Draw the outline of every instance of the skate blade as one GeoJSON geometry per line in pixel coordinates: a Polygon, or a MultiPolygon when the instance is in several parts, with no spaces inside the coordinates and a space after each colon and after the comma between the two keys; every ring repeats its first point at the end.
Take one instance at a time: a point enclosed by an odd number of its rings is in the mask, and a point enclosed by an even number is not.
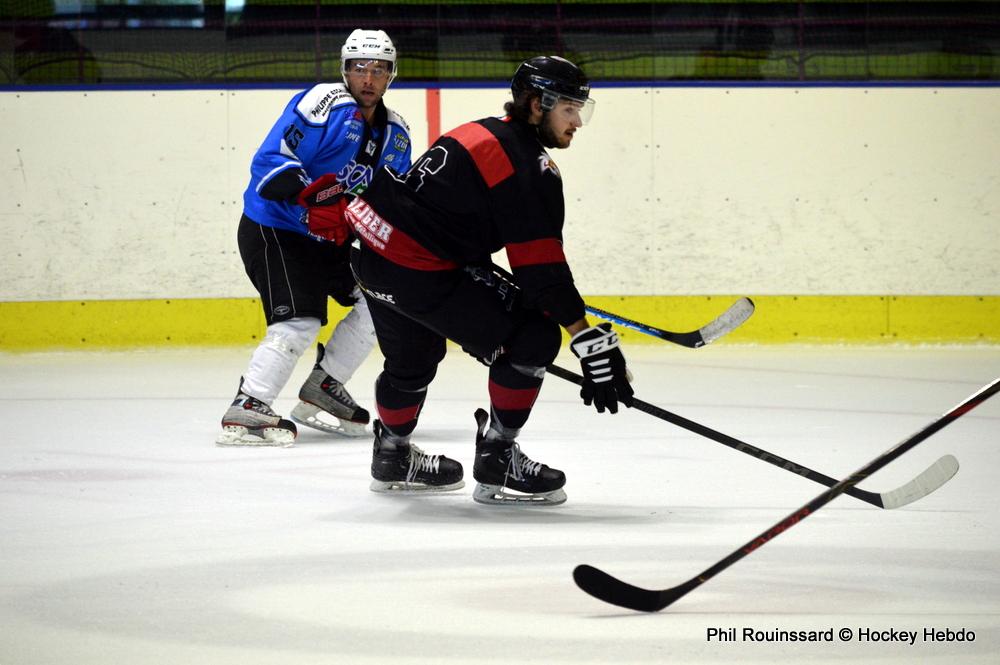
{"type": "Polygon", "coordinates": [[[373,479],[370,485],[370,490],[374,492],[383,493],[391,493],[410,494],[423,493],[446,492],[461,489],[466,485],[463,479],[455,483],[437,486],[420,483],[408,483],[405,481],[382,481],[373,479]]]}
{"type": "Polygon", "coordinates": [[[224,427],[222,433],[216,438],[216,444],[220,446],[265,447],[290,447],[294,445],[295,434],[283,428],[264,428],[252,431],[246,427],[230,425],[224,427]]]}
{"type": "Polygon", "coordinates": [[[342,419],[334,415],[324,411],[314,405],[301,402],[291,412],[290,417],[294,422],[326,433],[349,437],[362,437],[368,434],[365,424],[342,419]],[[321,420],[318,416],[321,412],[337,420],[336,424],[321,420]]]}
{"type": "Polygon", "coordinates": [[[473,500],[479,503],[489,505],[508,505],[521,507],[536,506],[553,506],[562,504],[568,499],[562,488],[548,492],[533,494],[520,493],[498,485],[489,485],[478,483],[473,493],[473,500]]]}

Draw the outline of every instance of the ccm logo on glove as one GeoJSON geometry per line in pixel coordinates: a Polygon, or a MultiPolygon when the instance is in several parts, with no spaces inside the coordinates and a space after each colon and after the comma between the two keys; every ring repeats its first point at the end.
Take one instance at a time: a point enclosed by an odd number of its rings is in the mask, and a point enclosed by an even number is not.
{"type": "Polygon", "coordinates": [[[579,357],[589,356],[595,354],[617,347],[619,343],[617,332],[611,331],[606,334],[593,341],[582,341],[573,346],[574,353],[579,357]]]}
{"type": "Polygon", "coordinates": [[[586,405],[593,404],[599,413],[603,413],[606,408],[612,413],[617,413],[619,401],[630,408],[633,402],[633,391],[629,383],[630,376],[626,366],[624,357],[619,348],[619,338],[608,323],[604,323],[578,332],[571,340],[570,347],[574,354],[580,359],[584,380],[581,392],[581,397],[586,405]]]}

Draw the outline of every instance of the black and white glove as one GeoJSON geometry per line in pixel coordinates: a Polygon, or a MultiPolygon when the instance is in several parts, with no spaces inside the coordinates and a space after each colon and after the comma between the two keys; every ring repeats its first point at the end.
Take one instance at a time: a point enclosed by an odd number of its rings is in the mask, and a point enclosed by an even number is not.
{"type": "Polygon", "coordinates": [[[634,392],[629,384],[628,373],[624,357],[619,348],[619,339],[609,323],[603,323],[576,333],[571,339],[570,346],[574,354],[580,359],[584,380],[580,395],[587,406],[593,403],[599,413],[603,413],[606,407],[612,413],[617,413],[619,401],[627,407],[632,407],[634,392]]]}

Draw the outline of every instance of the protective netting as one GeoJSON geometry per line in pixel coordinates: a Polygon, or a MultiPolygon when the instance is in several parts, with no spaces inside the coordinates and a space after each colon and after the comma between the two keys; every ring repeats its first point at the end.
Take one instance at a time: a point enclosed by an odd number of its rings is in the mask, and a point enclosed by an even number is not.
{"type": "Polygon", "coordinates": [[[0,85],[154,83],[212,84],[301,82],[338,79],[340,44],[354,27],[381,28],[390,34],[401,54],[400,81],[491,81],[508,79],[519,61],[537,54],[561,54],[579,63],[593,79],[607,81],[726,80],[843,80],[1000,79],[1000,2],[765,2],[600,2],[593,0],[504,1],[468,0],[392,0],[382,1],[232,0],[145,2],[0,0],[0,85]]]}

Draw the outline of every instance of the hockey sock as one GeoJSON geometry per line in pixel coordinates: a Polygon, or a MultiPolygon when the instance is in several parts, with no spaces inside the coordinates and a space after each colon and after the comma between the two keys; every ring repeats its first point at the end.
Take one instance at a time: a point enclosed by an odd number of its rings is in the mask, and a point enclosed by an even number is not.
{"type": "Polygon", "coordinates": [[[327,374],[342,384],[347,383],[372,350],[376,342],[375,332],[367,302],[356,286],[353,295],[357,296],[357,302],[344,318],[336,325],[325,347],[326,351],[320,365],[327,374]]]}
{"type": "Polygon", "coordinates": [[[268,326],[265,337],[253,353],[247,370],[244,376],[243,389],[245,393],[258,399],[266,404],[271,405],[292,374],[297,362],[304,352],[312,343],[320,327],[320,321],[315,318],[298,318],[274,323],[268,326]]]}
{"type": "Polygon", "coordinates": [[[383,426],[387,431],[382,440],[387,443],[406,442],[416,426],[420,410],[426,397],[426,387],[414,391],[400,389],[393,384],[384,372],[377,378],[375,394],[377,411],[383,426]]]}
{"type": "Polygon", "coordinates": [[[527,420],[541,387],[544,369],[515,365],[511,364],[509,359],[505,353],[491,365],[489,375],[489,392],[492,412],[490,431],[495,431],[498,438],[513,439],[527,420]]]}

